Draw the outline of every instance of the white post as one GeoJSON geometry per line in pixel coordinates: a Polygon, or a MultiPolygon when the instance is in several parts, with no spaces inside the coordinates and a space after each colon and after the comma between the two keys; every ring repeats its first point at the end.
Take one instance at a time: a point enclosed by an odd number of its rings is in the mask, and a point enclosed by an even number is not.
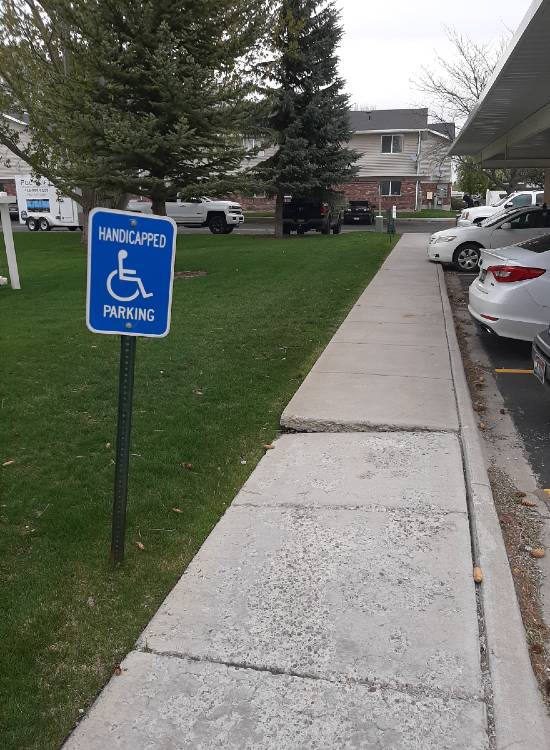
{"type": "Polygon", "coordinates": [[[0,222],[3,233],[10,279],[12,289],[20,289],[20,282],[12,230],[11,221],[9,214],[8,203],[14,202],[4,192],[0,192],[0,222]]]}

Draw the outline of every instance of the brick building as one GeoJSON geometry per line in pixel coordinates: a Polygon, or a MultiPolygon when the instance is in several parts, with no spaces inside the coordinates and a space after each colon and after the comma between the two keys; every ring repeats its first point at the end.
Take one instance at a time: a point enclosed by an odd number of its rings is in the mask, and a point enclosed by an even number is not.
{"type": "MultiPolygon", "coordinates": [[[[399,210],[415,210],[428,207],[450,208],[452,175],[451,160],[445,155],[455,136],[455,127],[453,123],[428,124],[428,109],[350,111],[350,118],[353,134],[349,146],[360,154],[357,163],[359,170],[353,180],[339,187],[349,200],[367,199],[383,209],[396,205],[399,210]]],[[[249,209],[273,207],[273,201],[262,194],[251,197],[239,197],[244,207],[249,209]]],[[[260,152],[248,162],[251,166],[274,153],[271,147],[260,152]]]]}

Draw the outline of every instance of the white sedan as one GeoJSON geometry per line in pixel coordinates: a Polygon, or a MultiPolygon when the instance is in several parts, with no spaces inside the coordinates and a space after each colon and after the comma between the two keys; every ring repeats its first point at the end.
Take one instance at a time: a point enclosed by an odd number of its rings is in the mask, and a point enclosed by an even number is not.
{"type": "Polygon", "coordinates": [[[471,285],[469,291],[469,311],[472,316],[486,331],[508,338],[532,341],[536,334],[550,325],[550,233],[509,247],[481,251],[480,268],[479,276],[471,285]]]}
{"type": "Polygon", "coordinates": [[[485,220],[480,226],[458,227],[437,232],[430,237],[427,252],[429,260],[444,263],[452,263],[459,270],[472,272],[477,270],[481,250],[509,246],[544,233],[546,227],[550,227],[550,212],[543,207],[531,207],[533,208],[514,209],[500,213],[485,220]]]}

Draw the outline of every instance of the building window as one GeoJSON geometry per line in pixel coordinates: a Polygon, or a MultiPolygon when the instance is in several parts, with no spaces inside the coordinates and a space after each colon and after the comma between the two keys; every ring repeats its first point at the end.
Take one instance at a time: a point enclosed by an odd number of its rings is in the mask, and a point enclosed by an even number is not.
{"type": "Polygon", "coordinates": [[[382,153],[402,153],[403,149],[403,135],[382,135],[381,139],[382,147],[382,153]]]}
{"type": "Polygon", "coordinates": [[[401,181],[389,180],[387,181],[380,181],[379,187],[380,195],[388,197],[391,196],[401,196],[401,181]]]}

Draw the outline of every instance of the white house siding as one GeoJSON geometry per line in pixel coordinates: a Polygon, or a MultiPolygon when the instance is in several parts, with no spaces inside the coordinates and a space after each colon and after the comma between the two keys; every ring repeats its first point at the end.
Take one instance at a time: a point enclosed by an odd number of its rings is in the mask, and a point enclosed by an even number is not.
{"type": "MultiPolygon", "coordinates": [[[[15,176],[19,174],[26,174],[31,172],[29,165],[14,154],[9,149],[0,143],[0,190],[4,190],[11,194],[15,195],[15,176]]],[[[20,126],[16,123],[10,120],[9,127],[13,129],[17,129],[21,134],[21,140],[22,144],[28,144],[28,137],[23,132],[24,126],[20,126]]],[[[0,128],[3,124],[0,119],[0,128]]]]}
{"type": "MultiPolygon", "coordinates": [[[[403,133],[403,151],[399,153],[382,153],[382,133],[356,133],[351,137],[350,148],[361,154],[356,164],[359,168],[358,177],[369,177],[373,176],[396,177],[411,176],[416,174],[416,159],[418,144],[418,132],[403,133]]],[[[399,134],[398,130],[395,134],[399,134]]]]}

